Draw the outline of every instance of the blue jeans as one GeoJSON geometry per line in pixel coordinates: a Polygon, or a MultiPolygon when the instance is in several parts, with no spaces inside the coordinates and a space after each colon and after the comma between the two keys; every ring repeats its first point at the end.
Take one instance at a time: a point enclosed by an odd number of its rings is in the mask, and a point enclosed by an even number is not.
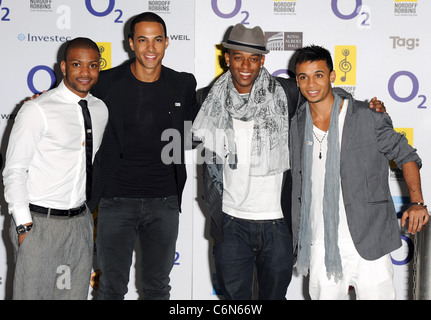
{"type": "Polygon", "coordinates": [[[265,300],[284,300],[286,295],[288,286],[291,280],[293,263],[292,240],[284,219],[256,221],[240,219],[224,214],[223,221],[224,241],[215,241],[214,256],[218,283],[226,299],[233,300],[252,300],[253,275],[255,266],[257,271],[258,285],[259,290],[258,299],[265,300]]]}
{"type": "Polygon", "coordinates": [[[96,241],[97,255],[97,260],[101,273],[98,299],[124,299],[128,286],[130,269],[137,238],[139,237],[141,252],[136,256],[141,258],[141,275],[143,298],[160,300],[169,299],[170,295],[169,275],[174,263],[176,242],[178,234],[179,212],[178,198],[176,195],[163,198],[102,198],[98,213],[96,241]]]}

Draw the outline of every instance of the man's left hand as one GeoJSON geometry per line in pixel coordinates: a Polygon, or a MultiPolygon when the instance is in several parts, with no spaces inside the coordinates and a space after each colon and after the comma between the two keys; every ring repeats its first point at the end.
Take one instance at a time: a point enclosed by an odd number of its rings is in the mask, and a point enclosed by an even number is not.
{"type": "Polygon", "coordinates": [[[378,112],[386,113],[386,109],[383,102],[379,100],[377,100],[377,97],[373,97],[369,103],[369,107],[376,110],[378,112]]]}
{"type": "Polygon", "coordinates": [[[407,218],[409,219],[408,226],[408,232],[412,234],[414,234],[417,232],[421,231],[422,227],[428,223],[429,219],[429,215],[427,210],[425,206],[419,205],[411,205],[404,213],[401,219],[401,223],[402,227],[404,227],[406,223],[407,218]]]}

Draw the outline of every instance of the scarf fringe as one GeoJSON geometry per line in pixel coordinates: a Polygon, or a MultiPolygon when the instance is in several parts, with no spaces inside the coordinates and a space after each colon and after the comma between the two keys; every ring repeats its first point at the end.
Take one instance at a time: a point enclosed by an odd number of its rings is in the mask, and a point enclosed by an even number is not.
{"type": "Polygon", "coordinates": [[[334,279],[335,283],[339,283],[337,282],[343,279],[343,275],[342,273],[334,272],[327,272],[327,277],[329,281],[332,278],[330,277],[334,277],[334,279]]]}

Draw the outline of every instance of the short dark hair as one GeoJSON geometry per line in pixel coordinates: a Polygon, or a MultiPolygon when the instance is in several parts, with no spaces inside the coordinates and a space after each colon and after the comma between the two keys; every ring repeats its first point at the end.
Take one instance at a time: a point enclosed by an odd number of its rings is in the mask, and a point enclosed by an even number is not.
{"type": "Polygon", "coordinates": [[[135,31],[135,26],[137,23],[144,22],[155,22],[159,23],[163,26],[165,39],[167,36],[167,30],[166,25],[163,19],[158,15],[152,12],[145,12],[135,16],[131,22],[130,28],[130,32],[128,36],[130,38],[133,40],[135,31]]]}
{"type": "Polygon", "coordinates": [[[76,38],[71,40],[67,42],[64,53],[64,61],[67,61],[67,57],[69,53],[70,50],[76,48],[93,49],[98,52],[100,59],[100,51],[98,45],[92,40],[88,38],[82,37],[78,37],[76,38]]]}
{"type": "Polygon", "coordinates": [[[333,70],[333,63],[332,58],[330,52],[326,49],[320,46],[314,45],[310,45],[298,50],[297,53],[298,53],[295,60],[295,66],[296,66],[305,62],[324,61],[325,61],[328,68],[331,73],[333,70]]]}

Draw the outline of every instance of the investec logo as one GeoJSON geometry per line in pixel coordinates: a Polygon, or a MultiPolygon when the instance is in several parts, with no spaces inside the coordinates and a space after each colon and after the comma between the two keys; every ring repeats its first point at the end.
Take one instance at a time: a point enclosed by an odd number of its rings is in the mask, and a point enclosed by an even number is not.
{"type": "Polygon", "coordinates": [[[20,33],[17,37],[19,41],[38,42],[65,42],[69,41],[73,38],[69,36],[49,35],[33,35],[29,33],[27,34],[20,33]]]}

